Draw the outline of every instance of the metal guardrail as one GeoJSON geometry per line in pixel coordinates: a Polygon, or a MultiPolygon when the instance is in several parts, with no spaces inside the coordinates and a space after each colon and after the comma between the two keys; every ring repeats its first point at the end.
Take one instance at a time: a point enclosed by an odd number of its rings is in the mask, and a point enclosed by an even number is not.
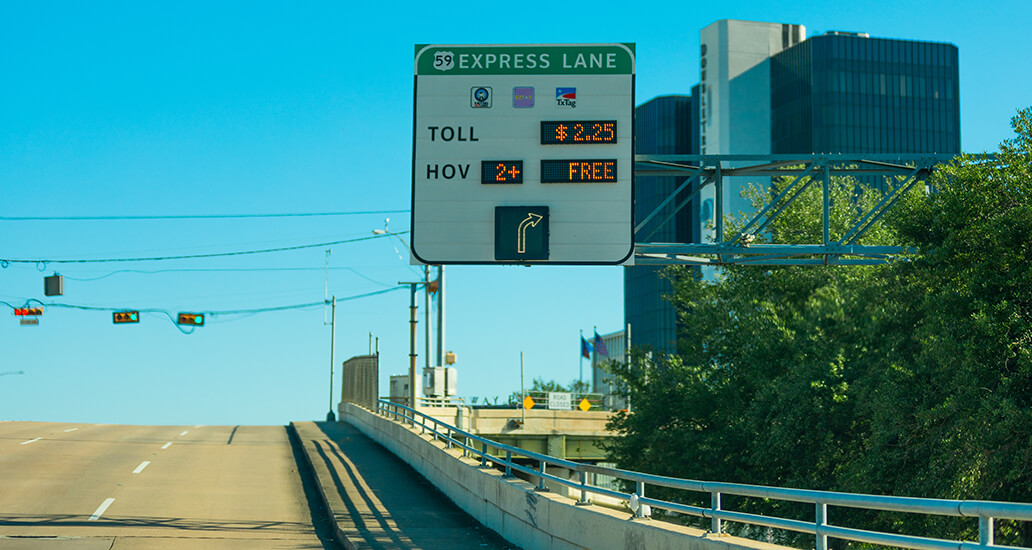
{"type": "Polygon", "coordinates": [[[482,467],[488,467],[488,460],[503,465],[506,477],[512,477],[513,469],[538,479],[536,490],[545,490],[545,479],[580,491],[579,504],[589,504],[588,493],[631,501],[635,517],[647,517],[650,507],[710,519],[712,532],[721,533],[723,520],[810,534],[816,537],[816,550],[828,550],[828,538],[922,550],[984,550],[988,548],[1014,548],[994,545],[994,520],[999,519],[1032,521],[1032,504],[988,501],[972,501],[872,495],[687,480],[579,463],[540,454],[490,440],[460,429],[403,405],[379,399],[377,414],[420,428],[422,434],[430,432],[435,440],[444,440],[447,448],[460,447],[464,456],[479,455],[482,467]],[[828,505],[868,510],[889,511],[960,517],[977,517],[979,524],[979,542],[949,540],[864,530],[833,525],[828,516],[828,505]],[[722,495],[752,497],[815,504],[815,520],[811,522],[728,510],[721,508],[722,495]],[[709,494],[712,502],[709,508],[688,505],[645,497],[646,484],[709,494]],[[635,493],[625,493],[588,484],[588,473],[610,476],[635,483],[635,493]],[[547,465],[557,466],[578,473],[578,482],[552,475],[546,472],[547,465]],[[521,456],[539,463],[536,469],[513,462],[513,456],[521,456]],[[489,454],[488,449],[499,451],[499,458],[489,454]]]}

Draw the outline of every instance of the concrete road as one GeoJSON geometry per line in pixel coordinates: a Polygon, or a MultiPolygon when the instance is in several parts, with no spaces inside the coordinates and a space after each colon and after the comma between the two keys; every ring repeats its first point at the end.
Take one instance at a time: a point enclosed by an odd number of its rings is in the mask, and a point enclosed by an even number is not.
{"type": "Polygon", "coordinates": [[[302,482],[285,427],[227,426],[137,426],[19,422],[0,422],[0,550],[30,548],[47,550],[174,548],[222,549],[337,548],[330,538],[324,511],[310,507],[320,506],[314,484],[302,482]]]}

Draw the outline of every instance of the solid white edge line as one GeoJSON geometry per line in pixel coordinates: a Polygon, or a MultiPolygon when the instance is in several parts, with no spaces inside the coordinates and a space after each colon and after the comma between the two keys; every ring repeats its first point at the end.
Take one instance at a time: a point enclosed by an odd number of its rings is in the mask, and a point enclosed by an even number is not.
{"type": "Polygon", "coordinates": [[[172,445],[172,442],[166,442],[161,448],[162,450],[166,449],[172,445]]]}
{"type": "Polygon", "coordinates": [[[184,436],[189,433],[189,430],[183,430],[179,435],[180,437],[184,436]]]}
{"type": "Polygon", "coordinates": [[[107,498],[95,511],[90,517],[87,521],[97,521],[101,516],[107,509],[115,500],[115,498],[107,498]]]}
{"type": "Polygon", "coordinates": [[[72,428],[64,430],[65,433],[70,432],[78,430],[80,428],[72,428]]]}
{"type": "Polygon", "coordinates": [[[24,445],[32,443],[38,441],[42,439],[41,437],[38,437],[33,439],[19,443],[19,445],[24,445]]]}
{"type": "Polygon", "coordinates": [[[150,461],[144,461],[131,473],[136,474],[138,474],[142,472],[150,463],[150,461]]]}

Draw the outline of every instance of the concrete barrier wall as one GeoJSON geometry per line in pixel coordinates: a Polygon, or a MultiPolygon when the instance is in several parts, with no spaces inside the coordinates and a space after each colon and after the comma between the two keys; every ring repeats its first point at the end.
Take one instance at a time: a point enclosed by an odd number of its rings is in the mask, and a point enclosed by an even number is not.
{"type": "Polygon", "coordinates": [[[479,460],[464,458],[459,450],[450,450],[427,435],[420,435],[418,427],[413,429],[352,404],[341,404],[342,418],[407,462],[466,512],[511,542],[528,550],[612,549],[643,550],[687,549],[692,550],[787,550],[782,547],[647,519],[634,519],[629,512],[620,512],[598,506],[576,506],[573,500],[548,492],[535,492],[533,485],[515,478],[506,478],[496,470],[479,468],[479,460]]]}

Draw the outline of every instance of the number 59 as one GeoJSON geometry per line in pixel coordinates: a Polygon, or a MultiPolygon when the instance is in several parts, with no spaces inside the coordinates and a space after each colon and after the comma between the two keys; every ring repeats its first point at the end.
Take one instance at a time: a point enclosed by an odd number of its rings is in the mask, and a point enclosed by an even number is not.
{"type": "Polygon", "coordinates": [[[434,54],[434,68],[438,70],[449,70],[453,68],[454,64],[454,56],[453,52],[447,51],[441,51],[434,54]]]}

